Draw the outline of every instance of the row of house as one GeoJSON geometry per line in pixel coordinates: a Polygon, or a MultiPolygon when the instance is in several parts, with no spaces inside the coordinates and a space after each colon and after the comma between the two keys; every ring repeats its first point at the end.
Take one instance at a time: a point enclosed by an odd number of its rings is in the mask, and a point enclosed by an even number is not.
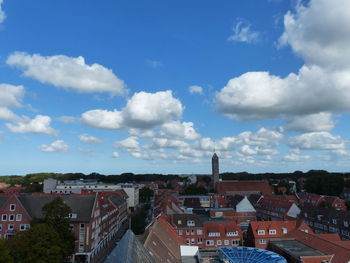
{"type": "Polygon", "coordinates": [[[70,226],[76,238],[75,245],[75,253],[73,259],[78,261],[89,262],[98,255],[100,251],[119,235],[122,235],[128,225],[127,200],[123,194],[117,191],[108,192],[79,195],[54,195],[50,194],[30,195],[6,195],[0,196],[0,238],[7,238],[19,232],[24,231],[30,228],[30,223],[33,218],[39,218],[43,217],[42,209],[44,205],[52,201],[59,196],[63,199],[64,203],[70,207],[71,211],[69,215],[70,221],[70,226]]]}

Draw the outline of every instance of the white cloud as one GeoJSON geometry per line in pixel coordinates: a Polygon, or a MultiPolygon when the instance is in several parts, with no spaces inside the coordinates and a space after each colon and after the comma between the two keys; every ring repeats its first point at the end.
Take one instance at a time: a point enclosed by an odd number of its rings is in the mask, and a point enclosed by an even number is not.
{"type": "Polygon", "coordinates": [[[261,128],[255,133],[254,133],[250,131],[243,132],[238,135],[238,138],[244,143],[248,145],[259,146],[263,146],[276,145],[280,139],[281,140],[283,138],[283,134],[278,131],[270,130],[269,130],[265,128],[261,128]]]}
{"type": "Polygon", "coordinates": [[[39,133],[51,135],[57,135],[58,132],[50,126],[51,120],[51,118],[47,116],[40,115],[36,115],[34,119],[23,118],[19,121],[15,123],[17,124],[6,123],[6,126],[11,132],[16,133],[39,133]]]}
{"type": "Polygon", "coordinates": [[[169,121],[173,118],[182,116],[183,107],[180,101],[172,96],[172,91],[168,90],[169,91],[162,91],[154,93],[140,92],[136,93],[128,100],[127,104],[122,111],[114,110],[115,111],[99,110],[100,109],[88,111],[82,114],[82,119],[84,123],[97,128],[114,129],[130,128],[143,129],[149,129],[169,121]]]}
{"type": "Polygon", "coordinates": [[[91,110],[86,112],[82,114],[82,122],[86,124],[93,127],[107,129],[119,129],[123,128],[123,117],[121,112],[116,110],[112,111],[104,110],[95,109],[97,110],[91,110]]]}
{"type": "Polygon", "coordinates": [[[283,159],[286,161],[296,162],[303,161],[310,159],[310,156],[308,155],[303,155],[301,154],[299,149],[291,149],[289,154],[284,156],[283,159]]]}
{"type": "Polygon", "coordinates": [[[164,148],[178,148],[187,147],[188,145],[187,143],[181,140],[176,140],[164,138],[153,138],[154,145],[157,147],[164,148]]]}
{"type": "Polygon", "coordinates": [[[116,142],[115,143],[114,145],[119,148],[123,149],[130,152],[136,152],[140,151],[140,145],[138,141],[138,138],[134,136],[130,136],[132,137],[129,137],[124,140],[116,142]]]}
{"type": "Polygon", "coordinates": [[[133,128],[130,128],[128,131],[130,135],[143,138],[151,138],[155,136],[155,133],[151,130],[141,130],[133,128]]]}
{"type": "Polygon", "coordinates": [[[327,68],[332,67],[339,68],[349,67],[350,61],[350,47],[348,43],[350,42],[350,22],[349,18],[350,6],[350,2],[346,0],[328,1],[330,0],[311,0],[307,6],[303,6],[301,0],[296,9],[296,13],[288,12],[284,17],[284,24],[285,30],[280,39],[280,44],[284,45],[288,44],[292,47],[293,51],[303,57],[307,64],[313,64],[327,68]]]}
{"type": "Polygon", "coordinates": [[[85,143],[90,144],[95,144],[103,142],[102,140],[90,135],[86,134],[82,134],[79,136],[79,140],[85,143]]]}
{"type": "Polygon", "coordinates": [[[21,118],[12,112],[12,111],[5,107],[0,107],[0,120],[17,121],[21,119],[21,118]]]}
{"type": "Polygon", "coordinates": [[[5,20],[6,16],[5,13],[2,8],[3,0],[0,0],[0,23],[1,23],[5,20]]]}
{"type": "Polygon", "coordinates": [[[188,89],[191,94],[195,93],[202,94],[203,92],[203,88],[201,86],[193,85],[192,87],[191,85],[188,89]]]}
{"type": "Polygon", "coordinates": [[[296,116],[315,114],[322,112],[336,113],[350,111],[350,85],[350,44],[350,21],[348,17],[350,10],[350,2],[346,0],[339,0],[335,5],[333,1],[323,0],[311,0],[308,6],[297,5],[296,14],[287,13],[284,18],[285,30],[280,40],[280,44],[289,44],[295,53],[303,58],[305,62],[297,74],[292,73],[283,78],[272,75],[267,72],[248,72],[228,81],[227,85],[216,95],[216,103],[218,111],[231,118],[238,119],[264,119],[280,117],[290,118],[296,116]]]}
{"type": "Polygon", "coordinates": [[[255,31],[251,30],[251,24],[241,19],[238,19],[238,21],[234,27],[233,28],[233,35],[231,35],[228,39],[229,41],[240,42],[253,43],[259,40],[259,33],[255,31]]]}
{"type": "Polygon", "coordinates": [[[304,132],[323,131],[329,131],[333,129],[335,125],[334,121],[332,120],[332,116],[330,113],[326,113],[322,112],[322,113],[306,115],[304,116],[297,116],[292,118],[288,120],[288,124],[284,127],[287,130],[304,132]]]}
{"type": "Polygon", "coordinates": [[[161,127],[162,133],[162,134],[167,137],[175,138],[179,138],[187,140],[195,140],[200,138],[200,136],[196,131],[193,126],[193,122],[185,122],[174,121],[163,124],[161,127]]]}
{"type": "Polygon", "coordinates": [[[8,84],[0,84],[0,106],[13,107],[20,107],[22,106],[21,102],[24,95],[25,91],[23,86],[16,86],[8,84]]]}
{"type": "Polygon", "coordinates": [[[119,156],[120,156],[118,152],[113,152],[112,155],[113,158],[119,158],[119,156]]]}
{"type": "Polygon", "coordinates": [[[72,116],[62,116],[58,118],[58,120],[64,123],[73,123],[77,121],[77,118],[76,118],[72,116]]]}
{"type": "Polygon", "coordinates": [[[295,137],[291,138],[288,143],[290,146],[298,149],[321,150],[332,150],[343,149],[345,148],[345,144],[343,140],[338,136],[334,136],[328,132],[313,132],[309,133],[305,133],[295,137]]]}
{"type": "Polygon", "coordinates": [[[39,147],[41,151],[46,152],[64,152],[68,150],[69,146],[62,140],[56,140],[49,145],[43,144],[39,147]]]}
{"type": "Polygon", "coordinates": [[[183,111],[183,107],[181,103],[178,99],[174,98],[171,91],[167,90],[154,93],[150,93],[144,92],[135,93],[132,97],[128,102],[126,106],[123,110],[123,115],[125,119],[126,124],[130,127],[139,128],[143,128],[147,129],[161,124],[171,120],[172,118],[181,116],[183,111]]]}
{"type": "Polygon", "coordinates": [[[42,56],[38,54],[31,55],[24,52],[15,52],[8,57],[7,64],[23,70],[25,76],[33,78],[43,83],[51,84],[55,86],[74,90],[80,92],[107,92],[113,95],[120,95],[126,92],[126,88],[125,83],[121,80],[109,69],[98,64],[86,65],[84,57],[70,57],[62,55],[48,56],[42,56]]]}

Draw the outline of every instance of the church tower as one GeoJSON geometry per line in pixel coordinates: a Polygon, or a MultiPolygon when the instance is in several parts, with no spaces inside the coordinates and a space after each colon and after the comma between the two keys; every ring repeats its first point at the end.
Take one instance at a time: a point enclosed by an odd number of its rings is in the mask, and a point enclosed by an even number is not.
{"type": "Polygon", "coordinates": [[[214,152],[213,156],[212,157],[212,170],[213,186],[216,191],[217,185],[218,180],[219,182],[219,159],[216,153],[214,152]]]}

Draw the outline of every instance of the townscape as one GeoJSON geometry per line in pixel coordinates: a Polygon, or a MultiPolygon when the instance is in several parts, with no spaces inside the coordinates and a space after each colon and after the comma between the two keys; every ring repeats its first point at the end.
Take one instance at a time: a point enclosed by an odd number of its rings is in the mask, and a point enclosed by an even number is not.
{"type": "MultiPolygon", "coordinates": [[[[22,241],[17,235],[37,228],[35,221],[47,217],[48,211],[47,206],[61,200],[69,209],[61,220],[67,219],[69,229],[74,235],[72,242],[74,249],[64,257],[65,262],[107,263],[120,262],[239,262],[244,258],[252,260],[242,262],[298,262],[302,263],[315,262],[329,262],[340,263],[350,261],[350,190],[346,175],[329,174],[325,171],[310,171],[308,175],[298,171],[285,178],[258,180],[246,174],[242,175],[241,180],[222,180],[219,171],[219,157],[215,152],[212,158],[212,174],[183,176],[163,181],[159,180],[126,182],[117,184],[103,183],[95,179],[58,180],[65,175],[40,174],[31,176],[44,180],[30,183],[27,187],[20,185],[1,184],[0,205],[1,230],[0,237],[4,242],[0,243],[1,262],[27,262],[23,257],[28,257],[25,252],[19,253],[6,243],[16,242],[20,246],[22,241]],[[333,184],[339,196],[307,192],[308,184],[320,176],[328,179],[327,184],[333,184]]],[[[58,256],[52,250],[36,254],[38,258],[48,258],[58,256]]],[[[32,242],[39,242],[40,246],[45,246],[44,237],[37,236],[32,242]]],[[[4,177],[9,182],[19,177],[4,177]]],[[[332,185],[325,187],[332,192],[332,185]]]]}
{"type": "Polygon", "coordinates": [[[0,263],[350,263],[350,0],[67,0],[0,0],[0,263]]]}

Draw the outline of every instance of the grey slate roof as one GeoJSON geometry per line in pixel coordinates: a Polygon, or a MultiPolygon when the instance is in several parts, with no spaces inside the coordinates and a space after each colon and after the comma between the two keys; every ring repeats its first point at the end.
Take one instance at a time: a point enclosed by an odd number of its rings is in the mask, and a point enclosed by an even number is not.
{"type": "MultiPolygon", "coordinates": [[[[70,196],[61,196],[64,202],[71,208],[72,212],[77,214],[77,218],[71,218],[71,221],[80,222],[86,222],[90,221],[91,216],[93,207],[95,200],[95,196],[88,195],[82,196],[68,195],[70,196]]],[[[43,196],[28,195],[24,196],[19,196],[18,198],[24,207],[32,218],[36,217],[38,218],[43,217],[42,211],[42,207],[46,204],[54,200],[58,196],[43,196]]]]}
{"type": "Polygon", "coordinates": [[[128,230],[124,235],[117,246],[113,249],[104,262],[105,263],[156,263],[150,254],[145,248],[141,242],[139,241],[131,230],[128,230]]]}
{"type": "Polygon", "coordinates": [[[114,194],[112,195],[110,195],[110,199],[114,204],[118,206],[123,205],[126,201],[118,195],[114,194]]]}

